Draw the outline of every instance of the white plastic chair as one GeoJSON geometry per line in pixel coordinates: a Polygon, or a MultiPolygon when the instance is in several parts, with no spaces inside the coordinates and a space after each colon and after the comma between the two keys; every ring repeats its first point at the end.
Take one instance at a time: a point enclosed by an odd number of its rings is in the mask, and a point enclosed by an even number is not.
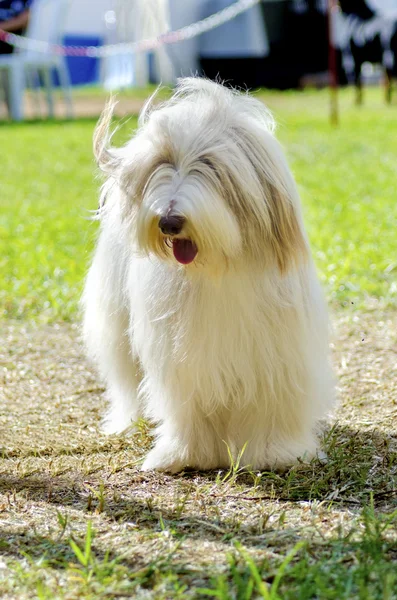
{"type": "MultiPolygon", "coordinates": [[[[54,117],[54,111],[52,75],[53,69],[57,72],[66,103],[68,117],[73,118],[73,108],[69,74],[64,56],[25,49],[15,49],[13,53],[8,55],[0,55],[0,71],[7,73],[7,78],[2,78],[6,83],[6,93],[8,108],[11,118],[17,121],[23,120],[23,94],[27,83],[32,84],[35,76],[41,75],[46,91],[49,117],[54,117]]],[[[30,10],[30,18],[25,37],[54,44],[61,44],[63,25],[69,0],[34,0],[30,10]]]]}

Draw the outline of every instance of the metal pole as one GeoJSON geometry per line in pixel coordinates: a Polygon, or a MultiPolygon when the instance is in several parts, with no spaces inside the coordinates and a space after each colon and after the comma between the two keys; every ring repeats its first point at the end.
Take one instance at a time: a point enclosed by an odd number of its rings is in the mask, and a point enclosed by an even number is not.
{"type": "Polygon", "coordinates": [[[333,16],[334,11],[338,9],[336,0],[328,0],[328,66],[329,76],[330,98],[330,123],[335,126],[338,125],[339,120],[338,107],[338,77],[337,68],[336,51],[334,43],[334,20],[333,16]]]}

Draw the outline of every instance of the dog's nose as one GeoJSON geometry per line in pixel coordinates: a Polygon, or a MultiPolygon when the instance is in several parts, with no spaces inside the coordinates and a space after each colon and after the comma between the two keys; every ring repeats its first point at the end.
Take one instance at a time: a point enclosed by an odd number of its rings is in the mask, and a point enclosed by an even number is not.
{"type": "Polygon", "coordinates": [[[159,227],[164,235],[175,235],[179,234],[182,230],[183,226],[185,222],[185,217],[178,215],[166,215],[168,216],[161,217],[159,221],[159,227]]]}

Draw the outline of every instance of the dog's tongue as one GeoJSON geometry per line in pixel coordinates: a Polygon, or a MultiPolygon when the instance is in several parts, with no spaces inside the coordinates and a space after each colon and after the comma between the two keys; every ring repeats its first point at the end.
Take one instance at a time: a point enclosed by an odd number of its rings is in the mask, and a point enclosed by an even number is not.
{"type": "Polygon", "coordinates": [[[185,239],[174,239],[173,242],[173,251],[175,259],[180,263],[186,265],[190,263],[194,260],[196,256],[198,251],[196,246],[191,240],[185,239]]]}

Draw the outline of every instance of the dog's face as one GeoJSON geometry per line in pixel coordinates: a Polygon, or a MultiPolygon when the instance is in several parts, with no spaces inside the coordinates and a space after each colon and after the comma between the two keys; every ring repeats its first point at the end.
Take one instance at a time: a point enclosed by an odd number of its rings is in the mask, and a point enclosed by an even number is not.
{"type": "Polygon", "coordinates": [[[140,250],[179,265],[208,268],[215,272],[245,260],[258,261],[261,266],[274,265],[283,271],[306,255],[307,248],[300,215],[299,201],[293,180],[279,145],[272,135],[273,121],[263,105],[249,96],[230,91],[222,86],[202,79],[188,78],[181,81],[173,98],[162,106],[151,111],[145,108],[140,118],[138,132],[123,148],[109,148],[109,125],[111,110],[105,111],[96,131],[94,146],[99,166],[109,175],[108,190],[115,186],[119,189],[118,201],[123,203],[124,216],[130,220],[140,250]]]}

